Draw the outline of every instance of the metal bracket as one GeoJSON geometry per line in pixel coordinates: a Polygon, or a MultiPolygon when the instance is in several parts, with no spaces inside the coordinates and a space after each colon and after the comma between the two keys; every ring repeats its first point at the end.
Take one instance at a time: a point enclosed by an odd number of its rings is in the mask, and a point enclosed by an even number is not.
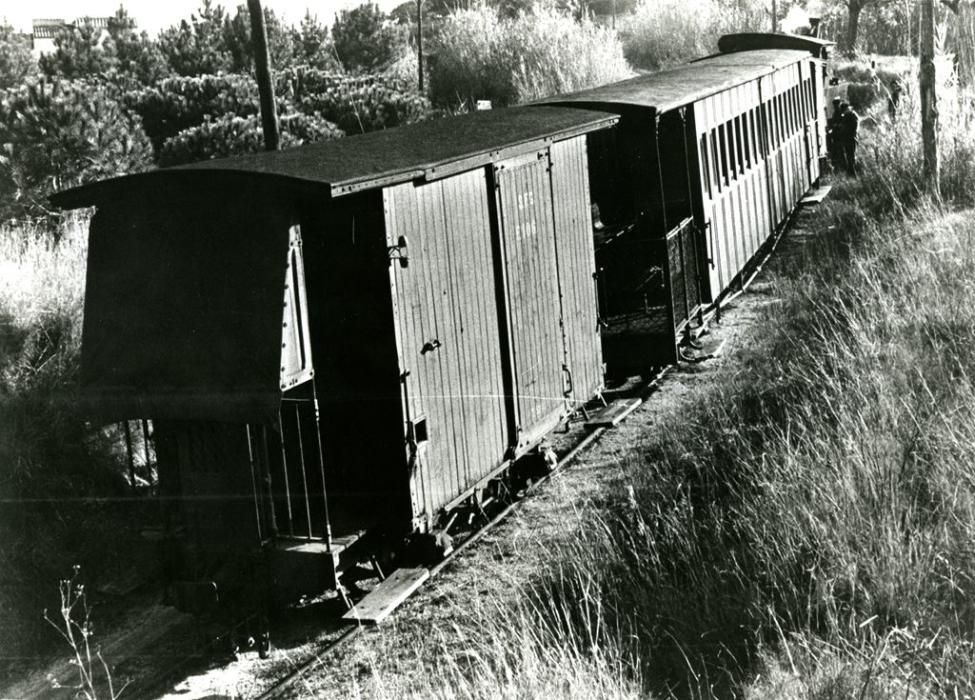
{"type": "Polygon", "coordinates": [[[407,248],[408,248],[408,241],[406,236],[398,236],[397,245],[387,247],[388,260],[398,260],[401,268],[405,268],[408,267],[409,259],[407,248]]]}

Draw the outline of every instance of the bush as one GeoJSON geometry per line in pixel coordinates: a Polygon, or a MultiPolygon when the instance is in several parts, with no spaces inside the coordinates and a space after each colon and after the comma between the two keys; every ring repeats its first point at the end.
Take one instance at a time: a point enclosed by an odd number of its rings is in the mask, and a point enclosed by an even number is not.
{"type": "Polygon", "coordinates": [[[259,113],[260,107],[257,85],[254,79],[246,75],[222,74],[187,77],[174,77],[166,79],[154,86],[127,93],[123,99],[127,108],[138,114],[157,154],[166,140],[186,129],[202,124],[208,116],[215,119],[227,114],[247,117],[259,113]]]}
{"type": "MultiPolygon", "coordinates": [[[[234,155],[257,152],[264,149],[264,138],[260,115],[242,117],[231,114],[226,114],[216,119],[205,121],[201,124],[185,130],[166,140],[160,151],[159,158],[160,165],[169,166],[234,155]]],[[[291,113],[279,117],[280,148],[284,149],[301,145],[305,143],[337,138],[343,135],[337,127],[319,116],[291,113]]]]}
{"type": "Polygon", "coordinates": [[[866,113],[870,107],[874,105],[880,95],[879,83],[868,82],[866,83],[851,83],[847,85],[847,102],[861,115],[866,113]]]}
{"type": "Polygon", "coordinates": [[[4,151],[0,155],[0,215],[6,218],[47,214],[46,196],[53,191],[112,176],[143,170],[150,166],[152,150],[139,119],[125,111],[104,85],[82,82],[61,82],[51,86],[43,84],[0,92],[0,142],[4,151]]]}
{"type": "Polygon", "coordinates": [[[620,80],[630,75],[619,41],[612,31],[597,26],[588,20],[577,22],[570,16],[547,8],[537,8],[511,19],[502,18],[494,8],[483,7],[451,13],[443,22],[429,70],[431,99],[437,106],[470,105],[478,99],[489,99],[498,107],[620,80]]]}
{"type": "Polygon", "coordinates": [[[363,133],[379,129],[393,127],[421,120],[429,114],[430,106],[427,100],[412,90],[404,90],[388,84],[379,77],[373,76],[363,79],[340,77],[316,71],[308,71],[304,74],[300,91],[296,91],[296,108],[307,114],[317,114],[334,123],[346,133],[363,133]]]}

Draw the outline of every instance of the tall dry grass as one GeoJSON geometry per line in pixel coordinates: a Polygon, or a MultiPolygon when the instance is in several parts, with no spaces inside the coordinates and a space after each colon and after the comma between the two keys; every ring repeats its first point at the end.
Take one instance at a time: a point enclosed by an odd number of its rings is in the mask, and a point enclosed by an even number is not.
{"type": "Polygon", "coordinates": [[[473,640],[461,661],[447,645],[414,692],[418,696],[446,686],[466,697],[527,697],[540,689],[561,697],[579,697],[577,682],[590,683],[592,696],[800,698],[968,697],[975,693],[975,369],[975,220],[970,207],[975,180],[968,176],[975,139],[970,102],[942,91],[943,196],[931,200],[918,186],[917,106],[909,92],[896,122],[881,119],[863,134],[863,175],[837,181],[832,199],[809,220],[810,242],[778,265],[771,285],[779,301],[768,306],[758,333],[735,355],[736,371],[619,456],[616,486],[595,498],[568,539],[554,544],[535,578],[518,591],[519,603],[499,603],[499,614],[470,613],[461,624],[464,639],[473,640]],[[572,680],[550,687],[545,679],[561,677],[572,680]]]}
{"type": "Polygon", "coordinates": [[[513,18],[503,18],[495,8],[483,5],[470,9],[455,10],[444,19],[438,32],[435,50],[429,68],[431,100],[437,105],[449,107],[485,99],[493,102],[495,106],[505,106],[620,80],[632,74],[623,56],[621,43],[612,30],[599,27],[588,20],[576,21],[572,16],[547,6],[538,6],[513,18]]]}
{"type": "Polygon", "coordinates": [[[88,223],[80,217],[64,223],[57,240],[48,229],[13,223],[0,227],[0,499],[0,628],[3,632],[0,679],[30,663],[31,657],[49,650],[58,640],[42,618],[45,608],[57,608],[54,583],[76,563],[92,573],[88,581],[96,585],[111,579],[128,557],[119,553],[130,550],[138,529],[130,511],[109,500],[127,494],[121,479],[116,436],[89,427],[74,402],[79,365],[88,223]]]}
{"type": "Polygon", "coordinates": [[[712,54],[717,52],[717,40],[722,34],[740,31],[769,31],[770,19],[765,5],[747,0],[742,2],[726,3],[719,0],[642,0],[633,13],[621,19],[618,25],[626,59],[635,67],[645,70],[657,70],[712,54]]]}

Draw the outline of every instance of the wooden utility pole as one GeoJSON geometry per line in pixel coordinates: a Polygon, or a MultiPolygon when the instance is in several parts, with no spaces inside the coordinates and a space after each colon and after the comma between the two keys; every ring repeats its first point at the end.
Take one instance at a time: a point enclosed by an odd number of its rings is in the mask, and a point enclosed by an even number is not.
{"type": "Polygon", "coordinates": [[[424,90],[423,61],[423,46],[422,39],[423,35],[422,12],[422,4],[423,0],[417,0],[417,36],[418,80],[418,88],[421,95],[424,90]]]}
{"type": "Polygon", "coordinates": [[[937,122],[938,118],[936,88],[936,72],[934,60],[934,13],[933,0],[921,0],[920,45],[920,94],[922,127],[923,173],[929,191],[937,196],[940,192],[938,152],[938,131],[937,122]]]}
{"type": "Polygon", "coordinates": [[[778,29],[777,10],[777,0],[772,0],[772,10],[771,14],[772,24],[772,33],[777,33],[778,29]]]}
{"type": "Polygon", "coordinates": [[[255,67],[259,93],[262,124],[266,150],[271,151],[278,150],[279,144],[278,124],[273,85],[270,72],[270,61],[265,20],[260,0],[247,0],[251,26],[251,37],[254,50],[255,67]]]}

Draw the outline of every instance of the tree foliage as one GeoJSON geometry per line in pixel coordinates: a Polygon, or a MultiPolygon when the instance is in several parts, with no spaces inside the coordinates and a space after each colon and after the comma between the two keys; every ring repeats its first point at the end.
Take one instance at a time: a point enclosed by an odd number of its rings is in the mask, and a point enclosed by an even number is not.
{"type": "Polygon", "coordinates": [[[138,118],[127,112],[115,99],[109,86],[95,83],[62,81],[52,86],[43,84],[22,86],[0,94],[0,211],[5,217],[36,216],[46,213],[46,196],[53,191],[100,179],[148,168],[152,160],[152,149],[138,118]]]}
{"type": "Polygon", "coordinates": [[[3,22],[0,26],[0,91],[21,85],[37,74],[37,65],[31,53],[31,43],[28,37],[16,31],[9,23],[3,22]]]}
{"type": "Polygon", "coordinates": [[[332,36],[335,51],[340,62],[348,71],[373,71],[388,65],[395,57],[399,34],[376,4],[367,3],[350,10],[344,10],[338,15],[332,28],[332,36]]]}
{"type": "MultiPolygon", "coordinates": [[[[160,152],[159,165],[169,166],[215,158],[264,151],[264,135],[259,115],[240,116],[228,112],[215,120],[208,119],[200,124],[182,131],[165,141],[160,152]]],[[[342,132],[336,126],[319,116],[292,112],[279,117],[280,141],[279,148],[286,149],[308,143],[342,137],[342,132]]]]}
{"type": "Polygon", "coordinates": [[[318,20],[317,16],[314,16],[307,10],[305,15],[297,28],[293,30],[294,60],[295,64],[323,70],[336,70],[341,67],[336,57],[328,28],[318,20]]]}
{"type": "Polygon", "coordinates": [[[40,57],[39,62],[40,69],[48,78],[74,80],[98,77],[106,78],[115,73],[119,65],[113,37],[87,18],[73,25],[65,25],[58,30],[54,39],[55,48],[54,52],[40,57]]]}
{"type": "Polygon", "coordinates": [[[153,41],[145,31],[138,32],[135,21],[121,5],[108,22],[107,31],[113,42],[117,69],[119,73],[141,84],[151,84],[170,74],[171,70],[157,42],[153,41]]]}
{"type": "MultiPolygon", "coordinates": [[[[254,68],[254,50],[251,35],[251,24],[249,11],[247,5],[239,5],[235,15],[224,22],[224,42],[231,59],[231,71],[237,73],[251,73],[254,68]]],[[[271,66],[275,68],[284,68],[292,65],[295,56],[294,35],[280,20],[270,8],[263,8],[271,66]]]]}
{"type": "Polygon", "coordinates": [[[226,42],[226,34],[224,26],[229,19],[222,6],[213,4],[212,0],[203,0],[200,10],[192,15],[189,21],[183,20],[178,24],[162,31],[159,37],[160,49],[175,73],[185,76],[194,76],[232,71],[233,57],[226,42]]]}

